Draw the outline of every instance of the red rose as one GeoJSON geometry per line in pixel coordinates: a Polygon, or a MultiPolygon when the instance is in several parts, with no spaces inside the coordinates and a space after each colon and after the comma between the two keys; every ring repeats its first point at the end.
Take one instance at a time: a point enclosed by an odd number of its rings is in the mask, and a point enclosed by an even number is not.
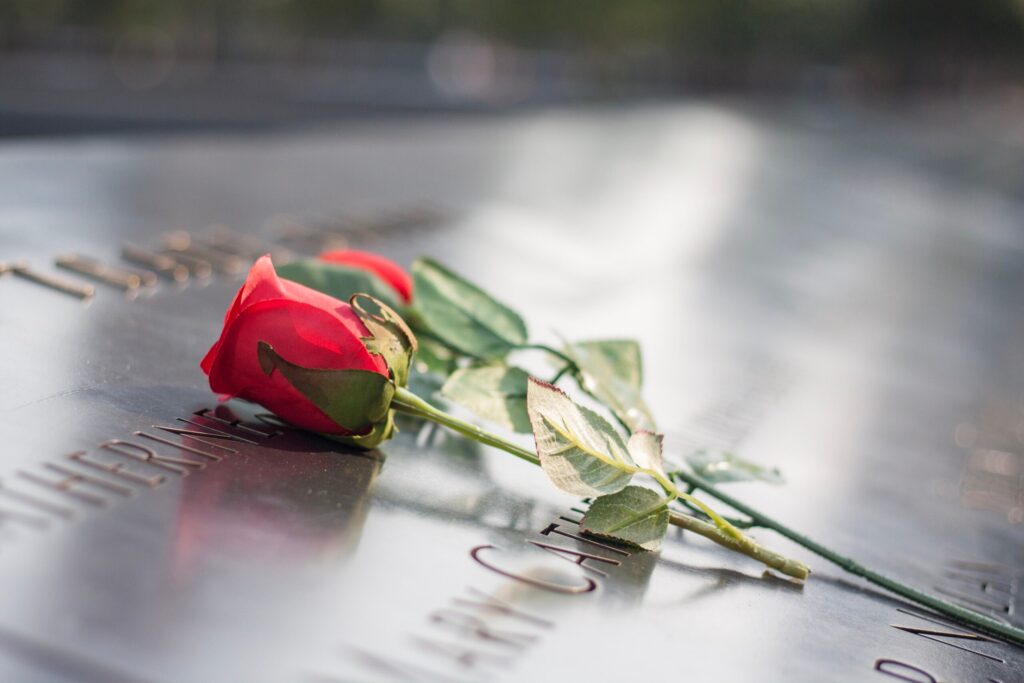
{"type": "Polygon", "coordinates": [[[262,365],[258,347],[263,343],[287,363],[318,371],[345,370],[369,371],[388,377],[390,372],[384,358],[368,351],[363,339],[371,336],[369,330],[349,304],[299,284],[278,277],[268,256],[264,256],[253,265],[244,284],[227,312],[221,336],[201,362],[201,368],[209,376],[210,386],[215,392],[256,402],[298,427],[327,434],[351,435],[304,394],[281,372],[270,372],[262,365]]]}
{"type": "Polygon", "coordinates": [[[322,253],[318,256],[319,260],[368,271],[381,279],[393,288],[405,304],[409,304],[412,298],[413,284],[411,276],[400,266],[387,258],[374,253],[356,250],[335,250],[322,253]]]}

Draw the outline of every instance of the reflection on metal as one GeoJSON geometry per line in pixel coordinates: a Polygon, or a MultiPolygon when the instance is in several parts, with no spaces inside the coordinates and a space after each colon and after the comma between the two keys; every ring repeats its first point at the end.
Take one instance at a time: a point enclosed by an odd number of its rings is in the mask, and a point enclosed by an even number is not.
{"type": "Polygon", "coordinates": [[[123,245],[121,254],[125,260],[142,266],[164,277],[177,282],[183,282],[188,279],[190,273],[188,267],[179,263],[169,256],[131,245],[123,245]]]}
{"type": "Polygon", "coordinates": [[[337,560],[353,552],[359,543],[380,461],[373,458],[342,458],[322,448],[331,446],[331,442],[291,431],[257,445],[242,444],[240,453],[225,458],[218,466],[181,481],[182,490],[173,524],[173,570],[180,577],[202,571],[204,558],[220,556],[226,551],[246,557],[277,556],[284,562],[337,560]]]}
{"type": "Polygon", "coordinates": [[[22,278],[83,300],[91,298],[95,293],[95,289],[92,285],[79,283],[74,281],[47,274],[41,273],[30,268],[28,264],[19,262],[8,266],[9,271],[22,278]]]}
{"type": "Polygon", "coordinates": [[[10,674],[7,678],[10,682],[39,680],[39,671],[45,671],[50,680],[73,680],[85,683],[155,683],[159,680],[146,676],[138,676],[108,660],[79,652],[55,642],[52,637],[42,636],[33,638],[27,637],[19,630],[4,627],[0,627],[0,652],[16,658],[17,664],[10,662],[2,671],[10,674]],[[60,678],[50,678],[51,674],[60,678]]]}
{"type": "Polygon", "coordinates": [[[989,510],[1003,514],[1010,523],[1017,524],[1024,522],[1024,454],[999,449],[977,448],[969,451],[965,461],[964,476],[959,492],[961,505],[966,508],[989,510]]]}
{"type": "Polygon", "coordinates": [[[87,257],[77,254],[70,253],[59,255],[56,259],[56,266],[86,276],[98,281],[126,291],[132,291],[144,286],[151,286],[156,283],[157,277],[153,271],[133,271],[108,265],[87,257]]]}

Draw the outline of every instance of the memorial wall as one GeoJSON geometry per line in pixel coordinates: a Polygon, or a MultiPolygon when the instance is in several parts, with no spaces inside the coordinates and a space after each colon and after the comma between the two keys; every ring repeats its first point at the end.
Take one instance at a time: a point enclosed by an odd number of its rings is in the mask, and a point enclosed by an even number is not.
{"type": "MultiPolygon", "coordinates": [[[[680,102],[594,109],[564,107],[497,117],[364,121],[287,131],[8,140],[0,144],[0,263],[0,679],[7,681],[266,681],[270,682],[611,680],[1000,682],[1024,681],[1017,597],[1024,557],[1024,345],[1021,204],[957,132],[938,127],[909,134],[897,118],[845,121],[791,109],[680,102]],[[811,570],[801,581],[673,524],[656,551],[597,534],[581,525],[597,499],[557,489],[543,469],[419,418],[397,414],[395,436],[366,451],[294,428],[252,401],[219,398],[200,366],[252,264],[266,253],[278,268],[336,249],[370,250],[408,269],[420,255],[434,259],[521,315],[536,342],[560,350],[570,340],[636,339],[642,352],[643,400],[662,433],[665,461],[682,465],[701,452],[747,481],[716,480],[727,495],[867,568],[1008,627],[1003,633],[972,626],[870,582],[761,523],[741,533],[811,570]]],[[[437,378],[414,362],[410,389],[532,454],[534,440],[441,395],[437,378]]],[[[531,374],[544,372],[544,351],[521,349],[515,361],[531,374]]],[[[745,515],[697,488],[691,494],[739,523],[745,515]]]]}

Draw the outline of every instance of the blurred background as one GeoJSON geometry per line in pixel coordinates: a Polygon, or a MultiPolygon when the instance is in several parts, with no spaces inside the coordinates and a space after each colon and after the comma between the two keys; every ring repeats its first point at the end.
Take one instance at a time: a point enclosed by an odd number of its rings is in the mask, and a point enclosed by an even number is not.
{"type": "Polygon", "coordinates": [[[598,103],[690,97],[747,97],[766,102],[781,98],[858,107],[924,107],[930,112],[984,117],[984,122],[1013,132],[1024,117],[1024,0],[592,0],[480,2],[469,0],[4,0],[0,5],[0,136],[39,135],[108,131],[265,127],[365,116],[494,111],[552,104],[598,103]]]}

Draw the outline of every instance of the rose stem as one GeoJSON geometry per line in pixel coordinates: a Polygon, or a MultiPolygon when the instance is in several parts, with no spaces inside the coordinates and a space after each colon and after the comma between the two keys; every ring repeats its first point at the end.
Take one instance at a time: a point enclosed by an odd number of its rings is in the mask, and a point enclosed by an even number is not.
{"type": "MultiPolygon", "coordinates": [[[[392,401],[392,408],[400,412],[433,421],[481,443],[501,449],[534,465],[540,466],[540,460],[536,454],[458,418],[442,411],[405,389],[398,387],[392,401]]],[[[807,577],[808,571],[805,566],[762,547],[748,537],[730,535],[712,524],[672,511],[669,523],[695,532],[730,549],[748,556],[792,577],[802,580],[807,577]]]]}
{"type": "Polygon", "coordinates": [[[670,522],[674,525],[703,536],[717,543],[730,549],[747,555],[784,574],[804,581],[809,574],[809,570],[806,566],[799,562],[767,549],[755,543],[751,543],[749,538],[738,539],[724,532],[718,527],[695,517],[670,510],[670,522]]]}
{"type": "Polygon", "coordinates": [[[1024,645],[1024,631],[978,612],[960,606],[909,586],[865,567],[851,558],[842,555],[793,530],[772,518],[757,511],[725,493],[703,478],[695,474],[682,471],[674,471],[670,475],[704,491],[711,496],[747,516],[759,526],[771,529],[847,571],[907,599],[927,607],[943,615],[989,634],[1004,638],[1018,645],[1024,645]]]}
{"type": "Polygon", "coordinates": [[[442,411],[425,401],[406,389],[398,386],[391,405],[394,410],[407,414],[430,420],[484,444],[501,449],[535,465],[540,465],[540,460],[536,454],[518,446],[496,435],[490,433],[474,425],[442,411]]]}

